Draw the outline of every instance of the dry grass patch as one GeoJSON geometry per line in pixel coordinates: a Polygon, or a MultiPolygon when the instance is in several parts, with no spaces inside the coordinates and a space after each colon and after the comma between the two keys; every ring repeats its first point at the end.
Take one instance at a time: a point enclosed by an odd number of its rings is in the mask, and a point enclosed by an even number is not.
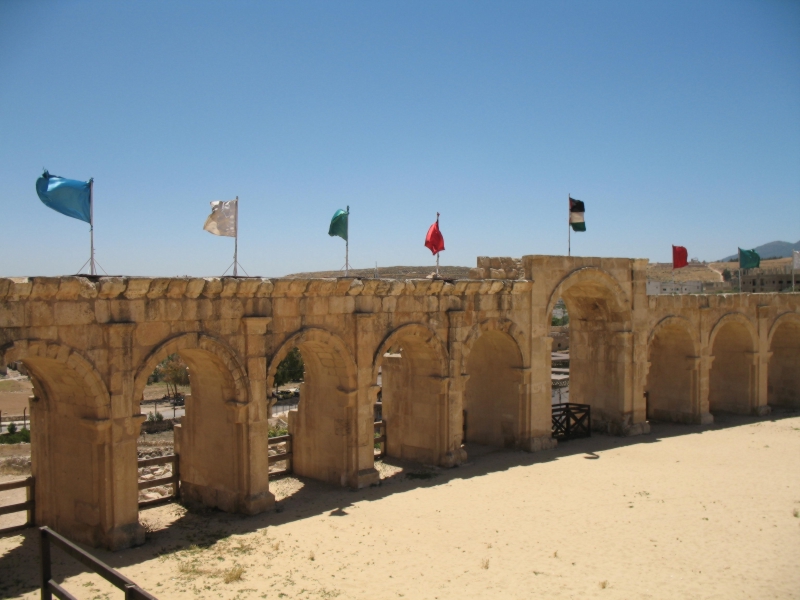
{"type": "Polygon", "coordinates": [[[245,569],[239,565],[235,565],[235,566],[228,570],[224,572],[222,576],[223,580],[226,584],[242,580],[245,569]]]}

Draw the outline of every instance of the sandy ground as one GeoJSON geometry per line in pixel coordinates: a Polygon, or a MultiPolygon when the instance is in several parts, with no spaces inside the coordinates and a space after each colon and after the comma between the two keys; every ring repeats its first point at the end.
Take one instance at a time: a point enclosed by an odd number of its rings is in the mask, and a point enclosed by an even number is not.
{"type": "MultiPolygon", "coordinates": [[[[470,464],[448,471],[389,461],[379,464],[385,478],[380,486],[354,492],[291,477],[272,483],[279,500],[278,509],[253,518],[185,508],[175,503],[145,510],[140,515],[150,532],[145,546],[116,553],[92,551],[159,598],[354,598],[359,599],[410,598],[448,599],[481,598],[688,598],[733,599],[800,598],[800,416],[796,414],[763,419],[726,417],[712,427],[655,425],[650,435],[627,439],[601,436],[561,444],[557,450],[531,454],[472,447],[470,464]]],[[[37,598],[38,552],[35,529],[0,539],[0,597],[37,598]]],[[[59,555],[55,574],[79,598],[122,598],[95,574],[82,573],[78,565],[59,555]]]]}

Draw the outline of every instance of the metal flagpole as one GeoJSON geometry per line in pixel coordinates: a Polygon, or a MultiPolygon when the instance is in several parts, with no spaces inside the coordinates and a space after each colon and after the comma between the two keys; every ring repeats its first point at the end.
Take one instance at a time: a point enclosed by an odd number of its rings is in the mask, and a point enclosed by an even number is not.
{"type": "Polygon", "coordinates": [[[571,256],[571,226],[570,222],[571,210],[571,193],[568,196],[568,257],[571,256]]]}
{"type": "Polygon", "coordinates": [[[235,242],[234,263],[233,276],[236,277],[238,276],[238,196],[236,197],[235,214],[235,242]]]}
{"type": "Polygon", "coordinates": [[[739,292],[741,295],[742,291],[742,279],[741,258],[741,251],[742,250],[738,249],[739,267],[739,292]]]}
{"type": "Polygon", "coordinates": [[[347,207],[347,225],[346,254],[345,273],[345,277],[349,277],[349,204],[347,207]]]}
{"type": "Polygon", "coordinates": [[[91,178],[89,182],[90,188],[90,271],[91,275],[96,275],[95,261],[94,256],[93,233],[93,178],[91,178]]]}

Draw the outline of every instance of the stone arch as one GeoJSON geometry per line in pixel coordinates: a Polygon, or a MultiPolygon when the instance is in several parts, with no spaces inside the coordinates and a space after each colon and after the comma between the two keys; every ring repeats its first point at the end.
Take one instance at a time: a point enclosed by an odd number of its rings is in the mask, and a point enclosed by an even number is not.
{"type": "Polygon", "coordinates": [[[749,414],[755,406],[757,383],[758,336],[756,328],[746,316],[738,312],[727,314],[720,318],[714,326],[709,337],[709,345],[711,364],[709,376],[709,411],[713,414],[717,412],[731,412],[749,414]]]}
{"type": "Polygon", "coordinates": [[[110,414],[110,395],[101,376],[94,366],[75,349],[56,343],[37,340],[19,340],[6,347],[3,352],[4,365],[18,360],[24,364],[31,374],[34,384],[37,398],[46,403],[54,402],[50,409],[56,411],[67,409],[65,404],[74,405],[75,416],[86,418],[108,418],[110,414]]]}
{"type": "Polygon", "coordinates": [[[214,357],[219,364],[223,365],[231,376],[233,384],[236,390],[235,398],[237,402],[244,403],[250,402],[245,371],[233,350],[224,343],[205,334],[187,333],[169,339],[162,343],[151,352],[139,368],[134,380],[134,399],[138,400],[141,396],[150,375],[159,363],[172,354],[176,353],[183,356],[188,351],[202,351],[214,357]]]}
{"type": "MultiPolygon", "coordinates": [[[[357,487],[359,445],[349,443],[357,437],[358,421],[356,363],[346,344],[340,337],[324,329],[313,327],[300,330],[286,338],[270,360],[267,375],[267,385],[271,388],[279,364],[292,348],[297,347],[301,354],[305,365],[305,376],[300,388],[300,402],[297,410],[289,412],[289,430],[292,435],[293,469],[295,473],[339,485],[357,487]]],[[[363,446],[372,440],[370,431],[370,440],[364,439],[363,446]]],[[[369,443],[369,453],[373,444],[369,443]]]]}
{"type": "Polygon", "coordinates": [[[380,345],[373,359],[373,382],[377,383],[380,369],[382,390],[382,413],[387,435],[386,453],[390,456],[426,463],[441,464],[445,462],[446,448],[446,423],[448,396],[448,355],[446,347],[433,330],[419,323],[405,324],[389,333],[380,345]],[[402,352],[389,355],[389,350],[400,347],[402,352]]]}
{"type": "Polygon", "coordinates": [[[185,398],[185,415],[175,430],[175,453],[180,456],[180,494],[185,501],[199,503],[229,512],[254,512],[250,497],[249,437],[248,428],[260,411],[252,410],[245,371],[235,353],[225,343],[204,334],[187,333],[166,340],[150,352],[137,371],[134,380],[134,403],[137,407],[148,378],[158,364],[171,354],[177,353],[188,366],[191,392],[185,398]]]}
{"type": "Polygon", "coordinates": [[[520,353],[521,353],[524,364],[528,364],[526,358],[528,354],[524,351],[527,347],[526,337],[521,328],[516,325],[513,321],[503,318],[489,318],[473,326],[462,345],[461,357],[461,365],[462,373],[466,373],[466,365],[470,354],[477,340],[483,333],[490,332],[494,332],[505,333],[514,340],[520,353]]]}
{"type": "Polygon", "coordinates": [[[582,267],[566,275],[556,286],[551,293],[548,301],[547,316],[551,315],[559,298],[563,298],[570,315],[570,319],[599,321],[630,322],[631,305],[630,300],[618,281],[606,271],[596,267],[582,267]]]}
{"type": "MultiPolygon", "coordinates": [[[[569,315],[570,360],[569,402],[591,405],[592,427],[600,431],[615,432],[624,431],[631,417],[633,372],[632,367],[634,361],[631,300],[618,281],[606,271],[597,267],[582,267],[566,275],[553,289],[549,297],[545,318],[549,320],[559,298],[563,299],[569,315]]],[[[550,372],[551,362],[549,352],[545,357],[547,372],[550,372]]]]}
{"type": "Polygon", "coordinates": [[[777,317],[772,326],[768,336],[770,356],[768,370],[768,376],[767,399],[770,406],[785,408],[800,408],[800,314],[791,312],[783,314],[777,317]]]}
{"type": "Polygon", "coordinates": [[[524,337],[514,323],[506,319],[489,319],[476,326],[465,341],[463,348],[462,373],[467,377],[463,402],[466,418],[465,430],[466,442],[507,447],[514,447],[522,443],[522,427],[527,385],[526,364],[522,341],[524,337]]]}
{"type": "Polygon", "coordinates": [[[690,322],[686,318],[675,316],[668,316],[657,323],[650,333],[648,341],[647,411],[648,418],[685,423],[700,422],[699,387],[699,339],[690,322]]]}
{"type": "MultiPolygon", "coordinates": [[[[106,385],[96,368],[75,349],[56,343],[37,340],[18,340],[1,351],[4,364],[20,360],[27,368],[34,386],[34,394],[30,409],[32,474],[35,478],[35,520],[38,525],[47,525],[79,541],[95,546],[112,544],[108,511],[104,511],[111,493],[109,480],[115,453],[126,451],[123,442],[112,449],[111,401],[106,385]]],[[[131,448],[131,457],[135,460],[135,436],[131,448]]],[[[116,506],[121,513],[127,508],[123,502],[116,506]]]]}

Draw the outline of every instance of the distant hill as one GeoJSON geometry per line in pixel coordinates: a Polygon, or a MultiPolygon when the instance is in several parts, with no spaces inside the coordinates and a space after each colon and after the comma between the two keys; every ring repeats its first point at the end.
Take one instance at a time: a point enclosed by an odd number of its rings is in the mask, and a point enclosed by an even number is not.
{"type": "MultiPolygon", "coordinates": [[[[377,267],[379,278],[388,279],[423,279],[435,272],[435,266],[409,266],[377,267]]],[[[441,276],[447,279],[467,279],[470,267],[441,266],[439,270],[441,276]]],[[[344,277],[344,270],[338,271],[325,271],[301,273],[286,275],[287,278],[321,278],[344,277]]],[[[350,269],[349,273],[350,277],[374,278],[375,268],[367,269],[350,269]]]]}
{"type": "MultiPolygon", "coordinates": [[[[788,242],[779,241],[775,241],[754,248],[762,259],[792,257],[792,250],[800,250],[800,240],[796,243],[792,244],[788,242]]],[[[738,252],[719,261],[720,262],[738,261],[738,252]]]]}

